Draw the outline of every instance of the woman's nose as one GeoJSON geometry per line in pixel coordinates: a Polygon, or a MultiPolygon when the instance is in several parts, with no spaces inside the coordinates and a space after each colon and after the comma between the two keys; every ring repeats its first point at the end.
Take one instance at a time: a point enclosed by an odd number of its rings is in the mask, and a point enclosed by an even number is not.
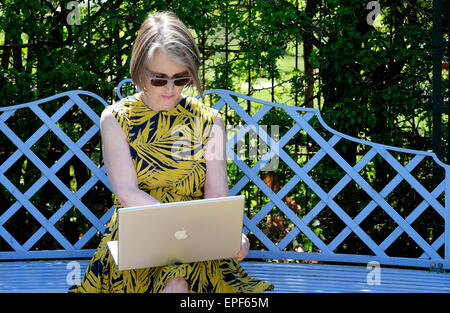
{"type": "Polygon", "coordinates": [[[174,82],[175,81],[171,80],[170,81],[169,80],[165,86],[166,90],[171,92],[172,91],[173,91],[175,87],[174,82]]]}

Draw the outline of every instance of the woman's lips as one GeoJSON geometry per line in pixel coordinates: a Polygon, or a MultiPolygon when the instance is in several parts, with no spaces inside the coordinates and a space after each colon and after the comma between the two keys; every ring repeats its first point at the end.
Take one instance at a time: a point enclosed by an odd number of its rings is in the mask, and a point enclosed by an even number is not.
{"type": "Polygon", "coordinates": [[[168,100],[172,99],[174,96],[173,95],[169,96],[167,96],[163,95],[162,98],[168,100]]]}

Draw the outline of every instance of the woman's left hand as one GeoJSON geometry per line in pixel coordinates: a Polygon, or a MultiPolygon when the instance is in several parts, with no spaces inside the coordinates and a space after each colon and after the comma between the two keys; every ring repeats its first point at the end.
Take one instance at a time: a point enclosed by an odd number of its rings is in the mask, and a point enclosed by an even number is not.
{"type": "Polygon", "coordinates": [[[237,261],[242,261],[248,254],[249,249],[250,247],[250,243],[248,239],[245,234],[242,234],[241,244],[241,248],[237,256],[237,261]]]}

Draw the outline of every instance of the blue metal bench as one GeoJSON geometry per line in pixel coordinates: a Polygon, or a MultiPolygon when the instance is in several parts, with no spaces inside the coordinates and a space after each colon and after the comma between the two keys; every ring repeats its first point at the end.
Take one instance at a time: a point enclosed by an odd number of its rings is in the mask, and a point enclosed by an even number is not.
{"type": "MultiPolygon", "coordinates": [[[[268,102],[226,90],[211,90],[204,93],[217,99],[213,108],[233,110],[242,122],[226,143],[227,155],[243,175],[229,190],[232,195],[239,194],[249,184],[253,184],[269,200],[244,218],[244,233],[253,235],[260,243],[260,248],[250,251],[247,259],[241,263],[250,275],[272,282],[276,287],[273,292],[450,292],[450,214],[450,199],[449,166],[440,162],[433,153],[391,147],[354,138],[338,132],[326,125],[317,109],[297,107],[268,102]],[[355,183],[371,197],[366,206],[353,217],[334,199],[350,182],[355,183]],[[404,217],[386,199],[402,183],[408,184],[423,200],[404,217]],[[380,209],[398,224],[383,241],[372,239],[361,225],[370,222],[371,213],[380,209]],[[318,198],[317,203],[301,216],[287,205],[284,199],[298,184],[305,184],[318,198]],[[311,176],[312,170],[325,158],[330,158],[343,173],[335,186],[326,192],[311,176]],[[377,192],[360,173],[376,157],[384,160],[395,172],[377,192]],[[284,150],[289,141],[298,133],[309,136],[317,145],[317,150],[305,162],[297,162],[284,150]],[[292,178],[276,193],[259,176],[260,172],[271,168],[281,160],[293,171],[292,178]],[[344,225],[337,235],[326,240],[310,227],[325,208],[339,218],[344,225]],[[433,190],[428,190],[414,174],[414,170],[426,158],[444,169],[445,175],[433,190]],[[432,242],[426,241],[414,226],[426,210],[430,210],[443,221],[444,229],[432,242]],[[267,128],[259,124],[270,110],[278,110],[292,119],[292,125],[279,139],[269,136],[267,128]],[[274,211],[293,225],[282,239],[271,238],[259,227],[274,211]],[[252,134],[268,149],[251,163],[244,159],[239,150],[244,137],[252,134]],[[387,250],[403,234],[424,252],[418,257],[389,255],[387,250]],[[345,140],[366,148],[355,165],[350,163],[338,152],[339,143],[345,140]],[[351,234],[366,244],[371,253],[359,254],[335,252],[351,234]],[[298,242],[299,237],[307,238],[315,249],[306,252],[298,242]],[[256,114],[249,115],[241,106],[249,101],[256,114]],[[405,161],[398,156],[408,155],[405,161]]],[[[0,238],[9,245],[0,252],[0,292],[66,292],[68,287],[81,278],[95,249],[85,248],[87,242],[97,234],[104,232],[104,225],[112,215],[114,208],[110,208],[99,218],[83,203],[82,198],[99,181],[111,190],[103,166],[95,162],[83,152],[83,146],[99,132],[99,117],[83,98],[94,99],[106,106],[106,102],[100,97],[88,91],[69,91],[44,99],[20,105],[0,108],[0,130],[13,144],[10,157],[0,163],[0,185],[16,199],[12,205],[0,207],[0,238]],[[51,216],[46,218],[29,199],[47,183],[53,184],[68,200],[51,216]],[[26,157],[42,174],[30,188],[22,193],[4,173],[22,157],[26,157]],[[54,226],[73,206],[93,225],[73,244],[54,226]],[[94,123],[78,140],[73,140],[58,127],[58,120],[75,105],[94,123]],[[56,173],[73,157],[78,157],[91,172],[91,177],[74,191],[61,182],[56,173]],[[31,237],[20,243],[6,228],[5,224],[22,207],[41,225],[31,237]],[[13,119],[16,112],[29,108],[44,124],[29,137],[23,140],[8,126],[8,119],[13,119]],[[30,149],[46,132],[51,132],[61,140],[67,148],[58,160],[42,160],[30,149]],[[34,250],[33,246],[45,235],[50,235],[63,248],[51,250],[34,250]],[[65,101],[51,116],[40,107],[53,100],[65,101]]],[[[124,80],[119,84],[117,93],[120,99],[122,85],[131,80],[124,80]]]]}

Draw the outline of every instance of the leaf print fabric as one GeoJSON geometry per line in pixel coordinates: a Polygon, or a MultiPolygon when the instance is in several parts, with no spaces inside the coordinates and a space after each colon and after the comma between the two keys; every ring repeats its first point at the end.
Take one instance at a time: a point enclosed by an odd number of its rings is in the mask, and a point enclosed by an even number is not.
{"type": "MultiPolygon", "coordinates": [[[[204,195],[204,186],[206,175],[206,165],[204,152],[207,141],[218,112],[214,109],[206,107],[197,99],[189,97],[185,98],[174,108],[168,111],[158,112],[153,111],[145,105],[138,94],[127,98],[105,109],[113,113],[127,137],[131,156],[136,170],[139,188],[164,203],[202,199],[204,195]]],[[[234,258],[157,267],[122,271],[118,271],[107,246],[108,241],[117,239],[117,209],[122,206],[115,198],[115,212],[106,226],[106,230],[81,282],[69,288],[69,292],[100,292],[119,293],[130,292],[134,293],[161,292],[168,280],[177,277],[185,278],[192,292],[261,292],[267,289],[273,289],[273,285],[248,276],[234,258]]]]}

